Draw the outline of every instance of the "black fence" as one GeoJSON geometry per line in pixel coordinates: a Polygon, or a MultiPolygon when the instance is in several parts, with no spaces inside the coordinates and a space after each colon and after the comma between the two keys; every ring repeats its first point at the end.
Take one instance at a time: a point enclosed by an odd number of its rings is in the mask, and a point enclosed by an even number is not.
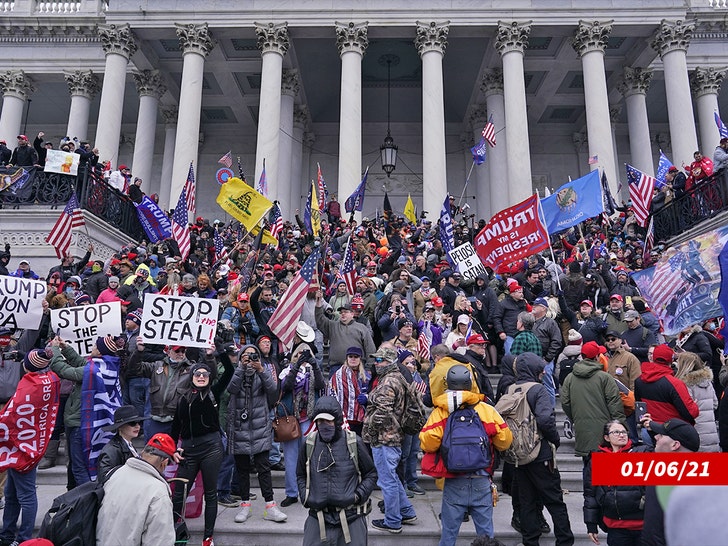
{"type": "Polygon", "coordinates": [[[656,243],[665,242],[723,211],[728,209],[728,168],[701,182],[695,187],[670,203],[654,214],[654,231],[656,243]]]}
{"type": "Polygon", "coordinates": [[[30,179],[16,192],[12,186],[0,193],[0,207],[16,209],[31,207],[47,207],[63,209],[75,190],[82,209],[87,210],[110,225],[126,234],[136,241],[142,240],[145,236],[137,216],[135,206],[129,198],[108,185],[96,170],[83,168],[78,176],[56,173],[48,173],[38,169],[30,169],[30,179]]]}

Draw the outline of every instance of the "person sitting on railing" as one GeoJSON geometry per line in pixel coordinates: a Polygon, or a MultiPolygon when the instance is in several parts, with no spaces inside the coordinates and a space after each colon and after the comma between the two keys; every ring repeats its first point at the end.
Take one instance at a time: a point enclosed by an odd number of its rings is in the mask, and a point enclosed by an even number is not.
{"type": "Polygon", "coordinates": [[[725,168],[728,164],[728,137],[725,137],[720,140],[719,146],[716,147],[713,157],[713,161],[714,173],[717,173],[725,168]]]}
{"type": "Polygon", "coordinates": [[[44,141],[43,137],[45,136],[44,132],[40,131],[34,140],[33,147],[36,151],[38,155],[38,163],[41,167],[45,167],[46,158],[48,149],[53,149],[53,145],[52,142],[44,141]]]}
{"type": "Polygon", "coordinates": [[[687,180],[685,188],[687,192],[694,187],[701,181],[709,177],[713,174],[713,161],[709,158],[705,157],[697,150],[694,154],[694,162],[691,164],[689,169],[690,175],[687,180]]]}
{"type": "Polygon", "coordinates": [[[667,185],[671,187],[675,199],[677,199],[685,193],[686,175],[680,171],[676,166],[671,166],[668,171],[666,178],[667,185]]]}
{"type": "Polygon", "coordinates": [[[38,155],[35,149],[31,147],[27,135],[18,135],[18,145],[14,150],[10,159],[9,165],[23,167],[38,166],[38,155]]]}

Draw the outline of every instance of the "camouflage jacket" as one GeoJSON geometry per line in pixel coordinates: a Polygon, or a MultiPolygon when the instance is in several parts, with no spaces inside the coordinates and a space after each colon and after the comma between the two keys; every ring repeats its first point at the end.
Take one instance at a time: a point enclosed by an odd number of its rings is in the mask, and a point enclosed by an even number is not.
{"type": "Polygon", "coordinates": [[[400,423],[404,412],[406,398],[405,387],[406,383],[395,362],[383,369],[378,369],[379,378],[377,386],[373,389],[369,396],[364,423],[362,436],[365,442],[369,443],[372,447],[385,446],[401,447],[403,435],[400,423]]]}

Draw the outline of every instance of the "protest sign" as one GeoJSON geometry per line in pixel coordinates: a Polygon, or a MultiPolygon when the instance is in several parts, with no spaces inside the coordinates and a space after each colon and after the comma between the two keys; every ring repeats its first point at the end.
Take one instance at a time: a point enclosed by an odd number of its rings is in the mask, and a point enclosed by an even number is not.
{"type": "Polygon", "coordinates": [[[34,330],[39,328],[43,313],[42,302],[46,295],[47,289],[45,282],[8,276],[0,276],[0,328],[15,329],[21,328],[34,330]]]}
{"type": "Polygon", "coordinates": [[[217,324],[219,301],[215,299],[196,298],[153,294],[147,294],[145,297],[140,336],[143,340],[158,344],[177,345],[188,347],[208,347],[214,340],[217,324]]]}
{"type": "Polygon", "coordinates": [[[488,274],[484,266],[471,243],[465,243],[455,248],[449,252],[449,256],[464,279],[470,279],[474,280],[479,274],[488,274]]]}
{"type": "Polygon", "coordinates": [[[64,174],[68,174],[74,176],[78,175],[78,168],[80,159],[80,155],[72,152],[67,152],[60,150],[47,149],[44,171],[64,174]]]}
{"type": "Polygon", "coordinates": [[[108,335],[117,336],[122,333],[121,316],[121,305],[119,301],[105,303],[79,306],[51,310],[51,329],[74,348],[79,355],[86,356],[90,354],[98,337],[108,335]]]}

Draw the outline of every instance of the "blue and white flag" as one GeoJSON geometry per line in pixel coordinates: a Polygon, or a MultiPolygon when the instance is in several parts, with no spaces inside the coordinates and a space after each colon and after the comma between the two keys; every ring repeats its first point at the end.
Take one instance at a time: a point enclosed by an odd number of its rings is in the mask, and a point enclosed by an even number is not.
{"type": "Polygon", "coordinates": [[[559,232],[581,223],[589,218],[597,216],[605,211],[600,179],[599,170],[593,170],[589,174],[563,185],[550,196],[540,200],[547,230],[551,234],[559,232]]]}
{"type": "Polygon", "coordinates": [[[666,185],[666,177],[668,172],[670,168],[674,166],[672,162],[666,157],[664,153],[660,149],[660,157],[656,174],[655,178],[656,180],[656,187],[661,188],[666,185]]]}
{"type": "Polygon", "coordinates": [[[345,212],[350,213],[356,211],[362,212],[363,208],[368,174],[368,166],[362,179],[362,180],[355,190],[345,201],[345,212]]]}
{"type": "Polygon", "coordinates": [[[722,121],[718,113],[714,111],[714,115],[715,121],[719,131],[721,139],[724,138],[728,138],[728,128],[722,121]]]}
{"type": "Polygon", "coordinates": [[[171,237],[172,231],[171,221],[163,210],[151,199],[145,195],[140,203],[135,203],[136,211],[140,222],[150,242],[155,243],[171,237]]]}
{"type": "Polygon", "coordinates": [[[454,234],[452,222],[452,218],[450,212],[450,197],[449,193],[445,197],[444,203],[440,215],[439,225],[440,231],[440,239],[444,250],[448,259],[452,265],[452,261],[449,255],[454,248],[454,234]]]}
{"type": "Polygon", "coordinates": [[[473,158],[473,162],[477,165],[484,163],[487,157],[487,143],[485,137],[481,136],[479,143],[478,143],[470,149],[473,158]]]}

